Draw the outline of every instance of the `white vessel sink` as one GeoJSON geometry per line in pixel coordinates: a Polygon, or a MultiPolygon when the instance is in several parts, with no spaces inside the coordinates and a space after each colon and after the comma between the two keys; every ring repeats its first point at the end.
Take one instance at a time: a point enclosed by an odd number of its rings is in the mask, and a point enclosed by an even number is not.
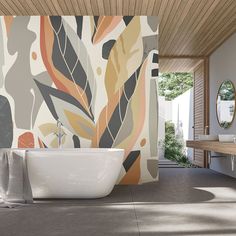
{"type": "Polygon", "coordinates": [[[219,137],[219,141],[222,142],[234,142],[234,140],[236,137],[236,135],[224,134],[220,135],[218,135],[219,137]]]}
{"type": "Polygon", "coordinates": [[[207,141],[215,141],[219,140],[218,135],[199,135],[198,138],[198,140],[207,141]]]}

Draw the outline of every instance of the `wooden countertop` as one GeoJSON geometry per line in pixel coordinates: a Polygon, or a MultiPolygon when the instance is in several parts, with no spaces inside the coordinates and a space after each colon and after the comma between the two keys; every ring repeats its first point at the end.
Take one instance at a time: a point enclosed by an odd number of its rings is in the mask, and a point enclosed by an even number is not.
{"type": "Polygon", "coordinates": [[[186,146],[190,148],[201,149],[203,150],[217,152],[227,154],[236,155],[236,144],[232,143],[228,143],[216,141],[207,141],[193,140],[189,140],[187,141],[186,142],[186,146]]]}

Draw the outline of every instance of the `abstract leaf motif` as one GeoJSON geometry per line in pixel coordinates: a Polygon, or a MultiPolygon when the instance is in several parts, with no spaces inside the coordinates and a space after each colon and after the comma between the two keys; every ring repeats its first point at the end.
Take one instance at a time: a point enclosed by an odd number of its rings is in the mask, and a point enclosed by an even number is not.
{"type": "Polygon", "coordinates": [[[119,184],[138,184],[140,179],[140,168],[141,156],[139,153],[139,155],[136,159],[135,161],[129,169],[126,174],[122,179],[119,184]]]}
{"type": "MultiPolygon", "coordinates": [[[[71,27],[72,26],[68,25],[64,20],[63,22],[65,32],[67,36],[70,41],[73,48],[78,57],[82,67],[83,67],[87,77],[86,84],[87,82],[86,86],[89,86],[92,94],[91,96],[92,96],[90,103],[90,106],[93,112],[95,109],[95,103],[97,90],[96,81],[92,67],[90,57],[86,48],[82,40],[77,36],[75,32],[71,27]]],[[[81,75],[78,70],[78,75],[75,75],[79,78],[81,75]]],[[[80,25],[77,25],[77,30],[79,26],[80,25]]]]}
{"type": "Polygon", "coordinates": [[[10,148],[12,144],[13,138],[13,125],[11,109],[10,104],[7,98],[1,95],[0,96],[0,148],[10,148]]]}
{"type": "Polygon", "coordinates": [[[146,65],[147,61],[145,61],[141,68],[141,71],[139,67],[132,76],[127,80],[122,88],[114,95],[113,99],[109,101],[106,107],[102,111],[97,124],[96,129],[96,134],[93,140],[93,146],[106,147],[106,148],[117,147],[126,149],[125,154],[127,156],[132,148],[134,144],[137,139],[143,125],[144,118],[145,114],[145,103],[143,97],[145,97],[145,75],[146,65]],[[128,112],[128,109],[131,109],[132,115],[136,117],[131,120],[131,123],[129,119],[128,124],[131,128],[130,132],[126,132],[127,125],[126,122],[128,112]],[[120,139],[120,143],[116,142],[119,140],[120,135],[122,135],[122,139],[120,139]],[[127,133],[124,135],[124,131],[127,133]]]}
{"type": "Polygon", "coordinates": [[[7,36],[8,36],[11,28],[11,26],[13,22],[14,17],[12,16],[4,16],[4,18],[6,29],[7,36]]]}
{"type": "MultiPolygon", "coordinates": [[[[40,107],[43,101],[42,97],[35,84],[33,80],[32,81],[33,76],[31,70],[30,61],[30,57],[29,57],[32,44],[36,40],[36,35],[33,31],[29,30],[28,25],[30,21],[30,16],[17,16],[12,20],[10,29],[8,34],[7,47],[8,51],[10,55],[15,55],[16,59],[13,64],[8,71],[5,77],[5,87],[7,92],[11,95],[14,100],[15,104],[15,121],[17,128],[20,128],[29,130],[33,127],[40,107]],[[16,80],[19,85],[24,85],[19,88],[16,84],[16,80]]],[[[43,72],[38,75],[34,76],[39,80],[43,80],[45,84],[50,85],[52,83],[49,77],[47,72],[43,72]]]]}
{"type": "Polygon", "coordinates": [[[124,176],[120,182],[120,184],[126,184],[130,183],[134,184],[138,184],[138,183],[140,179],[140,160],[141,156],[140,151],[131,151],[124,162],[123,165],[126,171],[126,175],[124,176]]]}
{"type": "MultiPolygon", "coordinates": [[[[149,47],[146,47],[141,34],[140,17],[121,17],[120,21],[116,21],[112,17],[108,18],[99,17],[94,19],[95,30],[93,38],[93,43],[95,44],[102,41],[123,18],[122,26],[126,25],[125,29],[115,42],[109,44],[106,51],[103,51],[103,58],[108,60],[105,77],[105,86],[108,98],[108,102],[102,111],[96,125],[94,123],[94,119],[93,115],[94,109],[96,85],[91,64],[88,60],[87,50],[82,40],[82,25],[86,25],[83,21],[83,17],[76,17],[77,29],[77,33],[62,17],[44,17],[41,21],[42,42],[41,49],[45,64],[52,77],[57,89],[52,90],[46,89],[48,92],[43,95],[55,119],[59,117],[62,122],[72,133],[84,138],[92,140],[92,147],[117,147],[125,149],[127,160],[137,140],[143,127],[145,115],[145,78],[147,62],[146,58],[149,53],[149,47]],[[45,41],[45,35],[51,35],[51,40],[45,41]],[[74,70],[80,71],[74,75],[74,70]]],[[[127,169],[127,174],[121,182],[138,182],[140,177],[140,153],[127,169]]],[[[75,146],[80,146],[80,140],[74,134],[73,139],[75,146]]],[[[40,88],[44,85],[37,84],[40,88]]],[[[87,37],[84,33],[83,39],[87,37]]]]}
{"type": "MultiPolygon", "coordinates": [[[[1,51],[0,58],[0,88],[2,88],[3,87],[4,77],[2,68],[5,63],[4,52],[3,38],[2,25],[0,25],[0,53],[1,51]]],[[[1,20],[0,22],[1,24],[1,20]]]]}
{"type": "MultiPolygon", "coordinates": [[[[158,99],[157,88],[157,83],[158,83],[156,79],[151,79],[150,82],[150,94],[152,94],[152,98],[150,95],[149,102],[149,133],[150,151],[150,156],[153,157],[157,156],[158,149],[157,148],[156,141],[158,138],[158,131],[157,133],[158,127],[158,116],[157,118],[158,110],[158,104],[157,97],[158,99]]],[[[158,168],[158,165],[156,165],[156,168],[158,168]]]]}
{"type": "Polygon", "coordinates": [[[143,46],[141,34],[141,30],[140,21],[139,17],[134,17],[128,25],[124,31],[119,37],[111,50],[109,55],[105,77],[105,83],[108,99],[112,99],[114,95],[124,84],[130,77],[138,68],[141,64],[143,55],[143,46]]]}
{"type": "Polygon", "coordinates": [[[83,27],[82,29],[83,23],[83,16],[75,16],[76,21],[77,25],[77,34],[80,39],[82,38],[82,31],[83,27]]]}
{"type": "Polygon", "coordinates": [[[157,35],[149,35],[151,36],[146,36],[142,38],[143,44],[143,58],[142,60],[144,61],[148,55],[152,50],[156,50],[156,49],[158,45],[157,35]]]}
{"type": "Polygon", "coordinates": [[[147,22],[150,27],[154,33],[155,31],[156,33],[158,26],[158,22],[156,18],[154,17],[147,17],[147,22]]]}
{"type": "Polygon", "coordinates": [[[58,16],[58,17],[41,17],[41,51],[44,63],[54,82],[57,88],[62,91],[69,94],[79,101],[82,106],[86,112],[90,114],[89,116],[93,119],[93,115],[91,109],[91,104],[92,96],[90,86],[88,81],[87,76],[73,47],[68,37],[65,32],[65,27],[64,27],[62,18],[58,16]]]}
{"type": "Polygon", "coordinates": [[[130,23],[134,16],[123,16],[123,21],[124,21],[126,26],[130,23]]]}
{"type": "Polygon", "coordinates": [[[140,151],[133,151],[131,152],[130,152],[126,159],[123,163],[124,169],[125,167],[125,169],[127,173],[130,168],[140,155],[140,151]]]}
{"type": "Polygon", "coordinates": [[[158,174],[158,160],[153,159],[149,159],[148,161],[147,159],[147,168],[150,174],[154,179],[157,178],[158,174]]]}
{"type": "Polygon", "coordinates": [[[18,141],[18,148],[33,148],[35,147],[34,140],[34,135],[30,132],[27,132],[23,133],[23,134],[19,136],[18,141]]]}
{"type": "Polygon", "coordinates": [[[43,141],[39,138],[38,139],[39,147],[42,148],[47,148],[47,147],[43,141]]]}
{"type": "Polygon", "coordinates": [[[73,109],[72,111],[64,110],[65,116],[69,122],[69,124],[68,126],[73,128],[72,132],[78,134],[82,137],[89,139],[91,139],[94,134],[94,124],[89,122],[87,119],[82,117],[75,113],[75,112],[73,109]]]}
{"type": "Polygon", "coordinates": [[[106,35],[107,35],[120,23],[123,18],[122,16],[100,16],[98,19],[96,26],[96,30],[93,36],[93,42],[94,44],[98,43],[104,39],[106,35]]]}
{"type": "MultiPolygon", "coordinates": [[[[56,135],[58,130],[57,125],[52,123],[45,123],[47,124],[43,124],[39,126],[39,129],[44,137],[45,138],[52,136],[54,137],[52,138],[51,139],[49,146],[53,148],[58,148],[58,139],[56,135]]],[[[62,144],[66,143],[65,142],[66,137],[65,134],[62,138],[62,144]]],[[[41,141],[41,145],[45,146],[44,145],[44,143],[40,140],[41,141]]],[[[62,131],[65,133],[63,130],[63,126],[62,129],[62,131]]]]}
{"type": "Polygon", "coordinates": [[[103,44],[102,51],[102,58],[106,60],[108,59],[110,52],[116,41],[114,40],[110,40],[108,41],[103,44]]]}
{"type": "Polygon", "coordinates": [[[78,136],[74,135],[73,134],[72,140],[73,138],[74,148],[80,148],[81,147],[80,142],[80,140],[78,136]]]}
{"type": "Polygon", "coordinates": [[[68,128],[71,132],[77,134],[82,137],[90,139],[94,134],[94,124],[90,115],[75,98],[68,94],[64,92],[51,87],[49,87],[35,80],[35,81],[51,113],[56,120],[60,119],[64,126],[68,128]]]}
{"type": "MultiPolygon", "coordinates": [[[[66,34],[65,29],[62,18],[58,16],[59,17],[50,17],[51,24],[54,30],[54,33],[56,40],[54,40],[52,57],[53,63],[56,69],[60,71],[63,75],[74,83],[76,87],[80,87],[82,90],[81,96],[83,100],[82,105],[84,101],[88,107],[88,110],[90,110],[92,96],[89,84],[85,70],[82,66],[80,61],[72,45],[70,40],[66,34]]],[[[78,89],[78,94],[80,91],[78,89]]]]}

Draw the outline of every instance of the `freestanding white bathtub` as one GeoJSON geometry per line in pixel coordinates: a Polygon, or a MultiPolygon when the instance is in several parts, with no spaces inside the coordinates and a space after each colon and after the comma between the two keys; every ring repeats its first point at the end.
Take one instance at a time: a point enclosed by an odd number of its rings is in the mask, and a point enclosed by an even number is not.
{"type": "Polygon", "coordinates": [[[29,149],[26,153],[29,178],[33,194],[33,198],[99,198],[107,196],[112,190],[119,176],[124,158],[124,150],[120,149],[85,148],[80,148],[76,149],[29,149]]]}

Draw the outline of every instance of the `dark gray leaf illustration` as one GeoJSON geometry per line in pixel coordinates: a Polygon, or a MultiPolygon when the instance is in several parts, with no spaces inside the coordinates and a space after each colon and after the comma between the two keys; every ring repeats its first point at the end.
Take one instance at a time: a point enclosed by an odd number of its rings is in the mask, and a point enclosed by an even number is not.
{"type": "Polygon", "coordinates": [[[13,136],[13,126],[11,110],[9,102],[7,98],[1,95],[0,96],[0,148],[8,148],[12,146],[13,136]]]}
{"type": "MultiPolygon", "coordinates": [[[[78,50],[81,49],[75,46],[71,40],[74,40],[66,34],[68,30],[71,34],[71,29],[66,29],[71,26],[68,26],[63,20],[61,16],[51,16],[50,19],[52,27],[54,31],[55,40],[54,40],[52,56],[53,63],[56,69],[62,73],[65,77],[75,83],[75,86],[79,86],[85,93],[89,104],[90,114],[93,118],[92,105],[92,93],[89,78],[90,75],[87,75],[88,71],[87,72],[85,68],[85,64],[82,60],[83,56],[82,54],[78,57],[76,49],[78,50]]],[[[90,66],[89,68],[90,72],[92,70],[90,66]]],[[[77,35],[75,36],[79,39],[77,35]]]]}

